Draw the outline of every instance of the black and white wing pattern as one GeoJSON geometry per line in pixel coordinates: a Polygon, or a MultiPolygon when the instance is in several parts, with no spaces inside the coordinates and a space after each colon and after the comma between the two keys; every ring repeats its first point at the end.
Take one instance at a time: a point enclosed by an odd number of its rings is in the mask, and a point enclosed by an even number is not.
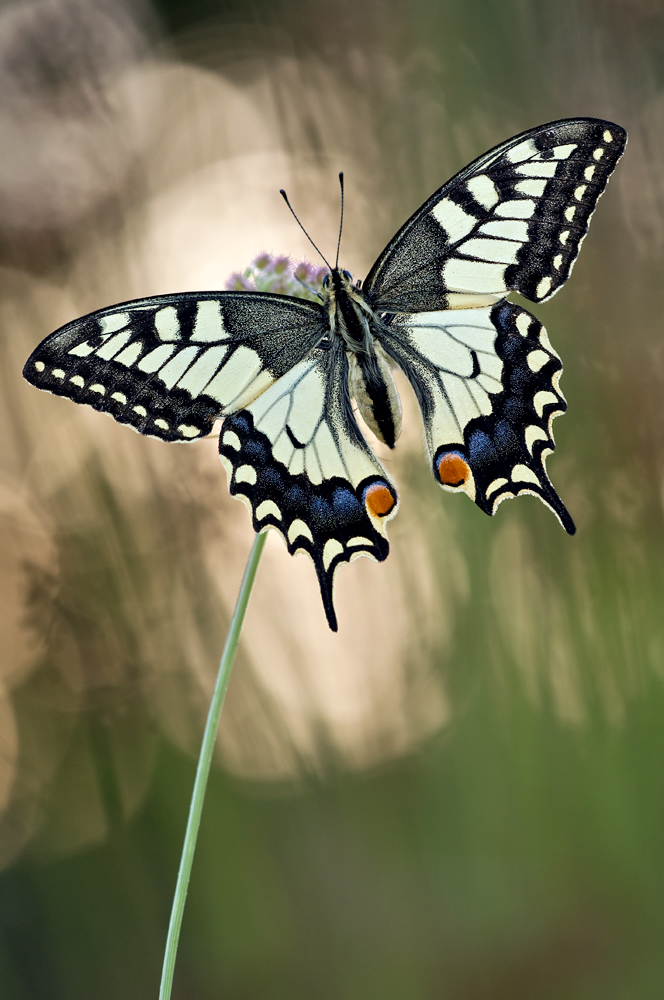
{"type": "Polygon", "coordinates": [[[399,433],[400,409],[388,358],[403,370],[419,399],[433,474],[443,489],[466,492],[488,515],[507,497],[533,492],[550,507],[570,534],[575,526],[546,475],[545,460],[553,449],[552,419],[567,408],[557,384],[562,366],[538,320],[505,298],[512,290],[537,303],[547,300],[567,281],[597,201],[626,145],[626,132],[614,123],[586,118],[554,122],[518,135],[478,159],[432,195],[392,239],[361,287],[336,265],[321,283],[320,303],[268,292],[241,291],[186,293],[132,301],[95,312],[61,328],[43,341],[26,362],[23,375],[32,385],[101,410],[143,434],[185,443],[207,435],[216,418],[223,417],[219,446],[231,493],[248,506],[255,531],[278,529],[291,553],[305,551],[314,561],[330,628],[337,628],[332,596],[336,568],[363,554],[382,562],[388,554],[386,524],[399,507],[396,489],[361,434],[352,412],[351,391],[367,424],[391,446],[399,433]]]}
{"type": "Polygon", "coordinates": [[[314,562],[330,627],[337,630],[332,594],[335,571],[341,563],[365,555],[382,562],[389,553],[385,524],[397,511],[397,492],[359,431],[350,402],[347,355],[338,342],[329,340],[329,325],[320,304],[269,293],[221,292],[172,295],[128,302],[89,315],[64,326],[44,340],[25,363],[24,378],[37,387],[95,407],[143,434],[169,441],[190,442],[209,433],[216,418],[225,417],[220,438],[220,456],[228,474],[230,492],[248,506],[256,532],[272,527],[282,534],[290,552],[305,551],[314,562]]]}
{"type": "Polygon", "coordinates": [[[466,492],[485,513],[492,515],[502,500],[525,493],[535,494],[552,509],[570,535],[575,531],[574,523],[547,476],[544,462],[554,448],[551,426],[554,417],[566,411],[566,404],[557,384],[563,366],[550,344],[544,327],[532,314],[505,299],[495,305],[471,310],[452,310],[397,316],[389,325],[383,340],[386,350],[409,378],[421,409],[427,447],[434,477],[445,490],[466,492]]]}
{"type": "Polygon", "coordinates": [[[224,420],[219,443],[220,457],[227,471],[230,493],[246,503],[256,532],[272,527],[281,533],[291,554],[302,551],[310,556],[316,569],[328,622],[334,632],[338,627],[332,599],[334,575],[339,565],[363,555],[382,562],[389,553],[385,524],[398,510],[397,491],[366,442],[354,419],[349,390],[349,361],[340,341],[334,339],[326,349],[317,348],[248,406],[224,420]]]}
{"type": "Polygon", "coordinates": [[[602,120],[583,118],[550,123],[516,136],[480,157],[435,192],[402,227],[376,261],[364,283],[363,290],[378,311],[406,313],[489,305],[514,289],[533,302],[543,302],[552,296],[568,279],[597,202],[626,145],[626,131],[619,126],[602,120]]]}
{"type": "Polygon", "coordinates": [[[319,304],[268,293],[223,292],[168,295],[127,302],[84,316],[57,330],[42,342],[27,361],[22,375],[33,385],[107,413],[141,433],[168,441],[191,441],[209,434],[215,419],[244,406],[301,360],[328,332],[323,312],[319,304]]]}

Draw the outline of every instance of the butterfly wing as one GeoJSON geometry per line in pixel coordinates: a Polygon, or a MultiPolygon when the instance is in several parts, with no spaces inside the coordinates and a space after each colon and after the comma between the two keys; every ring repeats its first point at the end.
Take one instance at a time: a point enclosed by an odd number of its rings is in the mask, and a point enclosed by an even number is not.
{"type": "Polygon", "coordinates": [[[45,339],[26,362],[23,373],[30,384],[108,413],[141,433],[168,441],[191,441],[208,434],[216,417],[241,408],[295,365],[327,334],[323,310],[317,303],[266,293],[235,292],[175,294],[133,301],[95,312],[69,323],[45,339]]]}
{"type": "Polygon", "coordinates": [[[405,313],[487,305],[514,289],[532,301],[541,302],[551,297],[568,278],[597,202],[626,145],[626,131],[619,126],[599,119],[579,118],[550,123],[516,136],[482,156],[435,192],[395,235],[374,265],[362,287],[378,311],[405,313]]]}
{"type": "Polygon", "coordinates": [[[129,302],[94,313],[66,325],[44,340],[25,363],[24,377],[35,386],[89,404],[142,433],[170,441],[191,441],[208,433],[216,417],[225,416],[220,438],[220,455],[228,473],[230,493],[248,504],[256,532],[272,527],[281,532],[291,553],[304,550],[314,561],[330,628],[337,629],[332,597],[335,569],[362,554],[382,562],[389,552],[384,524],[397,510],[397,492],[363,438],[353,416],[348,387],[348,359],[339,341],[330,345],[326,317],[319,304],[268,293],[224,292],[172,295],[129,302]]]}
{"type": "Polygon", "coordinates": [[[397,492],[362,436],[353,415],[348,386],[348,359],[338,338],[327,349],[317,348],[248,406],[225,419],[220,438],[220,455],[228,474],[230,493],[245,502],[251,514],[255,532],[271,527],[282,533],[291,554],[304,550],[314,562],[330,629],[338,630],[333,603],[334,574],[339,565],[363,554],[381,562],[389,553],[385,524],[397,512],[397,492]]]}
{"type": "Polygon", "coordinates": [[[557,384],[563,365],[551,347],[542,324],[526,310],[504,300],[491,307],[419,313],[394,317],[382,339],[386,350],[401,367],[413,386],[422,412],[427,447],[436,481],[447,490],[466,492],[484,512],[492,515],[502,500],[524,493],[533,493],[552,509],[568,532],[575,533],[574,523],[548,478],[544,462],[554,448],[551,426],[553,418],[566,410],[566,404],[557,384]]]}

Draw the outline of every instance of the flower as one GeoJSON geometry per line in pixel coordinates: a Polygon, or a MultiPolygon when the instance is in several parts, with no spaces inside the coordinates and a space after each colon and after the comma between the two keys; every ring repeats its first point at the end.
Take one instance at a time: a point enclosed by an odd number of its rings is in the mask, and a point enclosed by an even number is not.
{"type": "Polygon", "coordinates": [[[294,263],[287,257],[273,255],[269,253],[260,253],[243,273],[236,272],[230,276],[224,287],[228,290],[257,291],[280,293],[310,300],[318,300],[322,285],[323,278],[327,272],[327,267],[314,265],[306,261],[294,263]]]}

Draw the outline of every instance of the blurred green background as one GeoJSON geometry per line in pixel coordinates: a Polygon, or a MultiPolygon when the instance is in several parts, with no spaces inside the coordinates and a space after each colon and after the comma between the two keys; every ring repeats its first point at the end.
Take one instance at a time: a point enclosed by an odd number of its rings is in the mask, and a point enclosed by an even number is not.
{"type": "Polygon", "coordinates": [[[308,254],[276,193],[283,184],[316,240],[328,249],[336,241],[337,171],[346,170],[348,209],[341,262],[362,277],[397,226],[445,179],[498,141],[548,120],[582,114],[625,125],[631,143],[603,199],[568,287],[537,312],[563,359],[569,414],[556,423],[558,450],[548,468],[579,529],[572,540],[533,497],[502,506],[494,519],[436,489],[421,457],[415,412],[392,467],[404,494],[387,564],[355,563],[338,575],[339,638],[327,634],[312,569],[269,541],[225,709],[185,917],[174,991],[176,1000],[280,998],[291,1000],[650,1000],[664,995],[664,715],[662,346],[664,209],[664,8],[653,0],[398,0],[282,2],[27,0],[0,6],[0,379],[0,584],[3,648],[0,678],[0,994],[4,1000],[102,1000],[156,997],[166,929],[206,704],[251,536],[243,507],[228,500],[213,441],[180,448],[141,439],[101,416],[36,392],[19,378],[24,358],[51,329],[86,311],[138,295],[222,285],[260,251],[308,254]]]}

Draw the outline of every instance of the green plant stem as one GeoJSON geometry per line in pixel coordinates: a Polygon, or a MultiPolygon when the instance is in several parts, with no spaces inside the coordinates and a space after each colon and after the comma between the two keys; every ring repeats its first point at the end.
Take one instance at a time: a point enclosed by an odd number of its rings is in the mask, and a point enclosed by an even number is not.
{"type": "Polygon", "coordinates": [[[171,914],[166,945],[159,996],[159,1000],[170,1000],[176,956],[186,898],[214,747],[221,713],[242,626],[260,558],[267,536],[266,532],[256,536],[246,567],[219,667],[201,746],[171,914]]]}

